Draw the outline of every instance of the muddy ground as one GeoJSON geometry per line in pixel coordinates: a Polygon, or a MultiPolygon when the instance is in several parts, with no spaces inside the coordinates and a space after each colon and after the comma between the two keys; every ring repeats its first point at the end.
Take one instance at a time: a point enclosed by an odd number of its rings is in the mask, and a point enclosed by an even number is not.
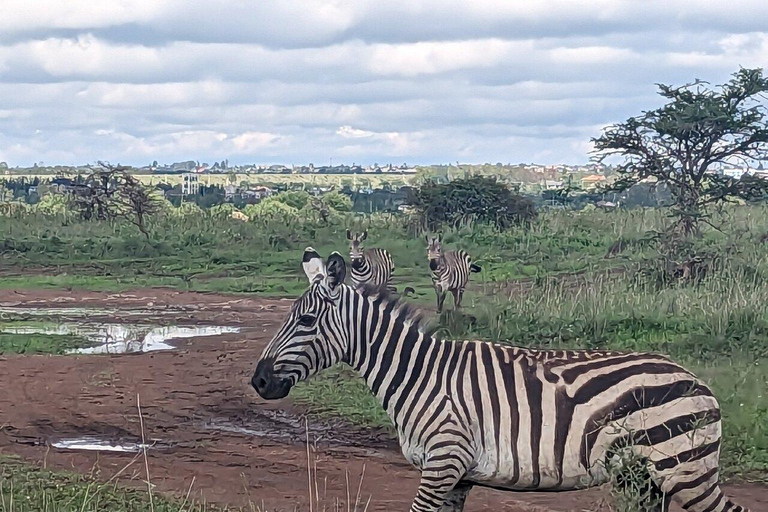
{"type": "MultiPolygon", "coordinates": [[[[0,291],[0,307],[79,307],[100,308],[105,321],[125,320],[127,310],[141,308],[145,319],[164,324],[240,326],[240,333],[173,341],[179,350],[135,355],[29,356],[0,356],[0,453],[12,453],[54,469],[71,469],[89,473],[96,469],[103,480],[121,471],[122,478],[133,478],[138,486],[145,477],[143,460],[130,453],[60,450],[50,445],[63,438],[92,435],[133,443],[141,438],[137,400],[139,396],[145,436],[156,445],[149,450],[150,481],[159,491],[183,496],[192,485],[193,495],[208,502],[270,510],[308,509],[307,426],[300,411],[287,401],[264,403],[248,386],[256,359],[290,307],[291,301],[183,292],[160,289],[146,289],[116,294],[81,291],[0,291]]],[[[362,473],[361,502],[371,499],[369,510],[407,510],[417,487],[418,474],[405,463],[397,447],[384,431],[361,431],[339,424],[322,424],[315,421],[309,424],[314,492],[330,509],[336,499],[346,501],[348,483],[353,502],[362,473]]],[[[558,512],[608,510],[603,490],[553,494],[539,493],[516,494],[477,489],[470,495],[467,510],[551,511],[558,512]]],[[[727,492],[754,511],[768,510],[768,489],[759,485],[727,485],[727,492]]]]}

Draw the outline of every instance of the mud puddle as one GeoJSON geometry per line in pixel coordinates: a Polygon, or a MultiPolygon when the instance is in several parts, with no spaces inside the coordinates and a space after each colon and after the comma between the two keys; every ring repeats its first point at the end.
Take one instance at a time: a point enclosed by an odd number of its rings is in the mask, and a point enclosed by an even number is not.
{"type": "MultiPolygon", "coordinates": [[[[64,336],[77,339],[76,348],[67,349],[63,353],[84,354],[116,354],[139,353],[175,349],[169,342],[173,340],[198,337],[205,337],[240,332],[240,328],[236,327],[207,325],[183,326],[176,325],[162,326],[145,317],[140,319],[119,323],[102,320],[109,311],[100,309],[74,308],[16,308],[2,307],[0,311],[0,334],[50,336],[51,338],[64,336]]],[[[120,316],[135,317],[148,314],[148,310],[131,310],[121,309],[120,316]]],[[[112,314],[111,319],[119,315],[112,314]]]]}

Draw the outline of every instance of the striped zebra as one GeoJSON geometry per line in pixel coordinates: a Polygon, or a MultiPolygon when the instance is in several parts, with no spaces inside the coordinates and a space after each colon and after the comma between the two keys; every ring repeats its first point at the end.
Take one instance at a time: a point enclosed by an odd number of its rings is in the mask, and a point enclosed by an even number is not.
{"type": "Polygon", "coordinates": [[[597,351],[532,350],[476,341],[440,341],[425,327],[420,317],[405,305],[367,286],[357,289],[344,284],[346,269],[343,257],[334,252],[325,263],[313,249],[307,247],[302,264],[311,286],[292,306],[290,314],[263,353],[250,383],[263,399],[283,399],[296,383],[341,361],[359,371],[392,420],[406,459],[422,472],[420,483],[411,511],[462,511],[468,492],[474,485],[514,491],[546,490],[563,491],[599,485],[611,480],[612,471],[621,471],[625,453],[638,457],[650,477],[652,490],[663,499],[658,509],[666,511],[671,499],[690,512],[745,512],[724,496],[718,485],[718,465],[721,436],[720,409],[710,390],[692,374],[662,355],[597,351]]]}
{"type": "Polygon", "coordinates": [[[362,243],[367,239],[367,230],[360,234],[347,230],[347,238],[350,242],[350,277],[353,284],[357,287],[365,285],[380,287],[395,291],[390,283],[394,266],[392,258],[388,251],[378,248],[363,249],[362,243]]]}
{"type": "Polygon", "coordinates": [[[460,310],[463,294],[469,278],[469,274],[473,272],[480,272],[481,267],[473,263],[469,254],[462,250],[444,252],[442,248],[442,240],[440,235],[436,237],[427,237],[427,256],[432,279],[437,298],[437,312],[441,313],[447,292],[450,291],[453,295],[455,308],[460,310]]]}

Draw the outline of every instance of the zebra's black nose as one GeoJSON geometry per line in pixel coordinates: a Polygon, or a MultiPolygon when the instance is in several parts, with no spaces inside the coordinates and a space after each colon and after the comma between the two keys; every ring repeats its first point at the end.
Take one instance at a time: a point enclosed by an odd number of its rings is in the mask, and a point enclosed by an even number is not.
{"type": "Polygon", "coordinates": [[[282,398],[288,395],[290,388],[290,382],[286,379],[277,378],[274,374],[274,360],[270,358],[265,358],[258,363],[251,381],[251,385],[261,397],[269,400],[282,398]]]}

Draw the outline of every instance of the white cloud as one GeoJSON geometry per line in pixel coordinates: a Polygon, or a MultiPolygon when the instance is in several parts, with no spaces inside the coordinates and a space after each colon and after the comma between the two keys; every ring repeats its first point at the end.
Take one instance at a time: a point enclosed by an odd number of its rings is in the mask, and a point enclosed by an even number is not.
{"type": "Polygon", "coordinates": [[[543,0],[536,2],[437,0],[285,0],[243,1],[161,0],[41,1],[0,0],[0,119],[0,156],[12,165],[38,161],[76,163],[105,159],[127,163],[181,159],[247,161],[318,162],[333,157],[368,162],[394,159],[412,162],[479,161],[586,161],[590,140],[602,127],[659,104],[654,83],[684,83],[698,77],[719,84],[739,67],[768,63],[768,18],[762,1],[663,0],[543,0]]]}
{"type": "Polygon", "coordinates": [[[339,135],[345,138],[365,138],[375,136],[374,132],[358,129],[353,128],[350,126],[340,126],[336,132],[339,135]]]}

